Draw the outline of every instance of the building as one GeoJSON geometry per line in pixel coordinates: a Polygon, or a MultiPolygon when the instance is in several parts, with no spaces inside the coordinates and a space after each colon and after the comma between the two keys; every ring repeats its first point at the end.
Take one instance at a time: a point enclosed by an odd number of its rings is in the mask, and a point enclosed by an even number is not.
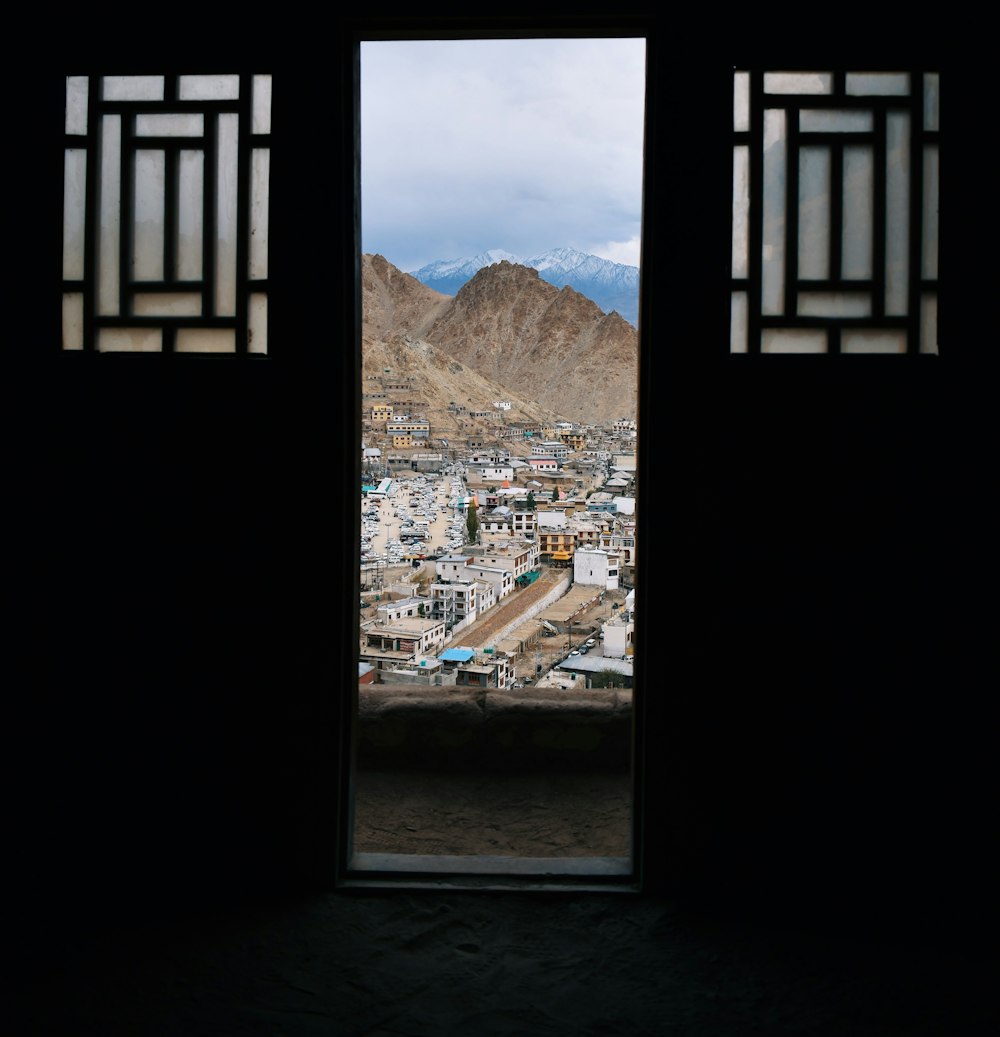
{"type": "Polygon", "coordinates": [[[603,642],[603,655],[608,658],[624,659],[632,657],[634,641],[634,620],[630,612],[622,610],[621,614],[617,614],[613,618],[602,624],[603,642]]]}
{"type": "Polygon", "coordinates": [[[620,575],[620,557],[600,548],[584,547],[575,549],[573,556],[574,580],[575,584],[597,586],[607,590],[614,590],[618,588],[620,575]]]}
{"type": "Polygon", "coordinates": [[[508,656],[503,652],[491,653],[484,652],[477,655],[474,661],[459,663],[455,669],[456,685],[498,690],[507,688],[512,680],[508,656]]]}
{"type": "Polygon", "coordinates": [[[620,557],[624,566],[636,566],[636,530],[634,522],[618,528],[600,533],[598,546],[604,550],[617,553],[620,557]]]}
{"type": "Polygon", "coordinates": [[[420,656],[436,654],[436,650],[445,640],[445,625],[442,620],[428,619],[406,619],[390,624],[373,626],[363,632],[360,653],[360,659],[381,669],[390,669],[400,663],[410,662],[420,656]]]}
{"type": "Polygon", "coordinates": [[[481,611],[485,611],[494,601],[493,585],[476,580],[450,582],[436,582],[430,586],[430,618],[444,622],[446,631],[450,633],[455,626],[464,626],[475,622],[481,611]]]}

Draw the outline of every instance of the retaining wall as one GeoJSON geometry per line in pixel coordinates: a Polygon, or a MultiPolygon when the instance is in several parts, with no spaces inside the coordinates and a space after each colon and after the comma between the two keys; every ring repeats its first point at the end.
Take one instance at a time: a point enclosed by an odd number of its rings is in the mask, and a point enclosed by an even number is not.
{"type": "Polygon", "coordinates": [[[489,690],[449,687],[364,685],[360,687],[357,730],[357,758],[360,768],[418,767],[424,769],[466,768],[499,770],[554,769],[628,770],[631,762],[633,699],[629,689],[572,689],[536,688],[489,690]]]}

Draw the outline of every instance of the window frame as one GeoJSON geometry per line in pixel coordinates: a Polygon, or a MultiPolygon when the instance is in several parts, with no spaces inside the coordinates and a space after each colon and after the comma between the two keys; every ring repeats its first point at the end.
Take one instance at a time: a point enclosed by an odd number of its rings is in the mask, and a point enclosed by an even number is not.
{"type": "MultiPolygon", "coordinates": [[[[631,846],[628,869],[623,871],[614,859],[578,858],[538,861],[522,857],[421,857],[418,870],[408,870],[406,855],[375,855],[392,864],[391,858],[397,856],[402,867],[352,867],[351,838],[353,827],[353,776],[355,767],[359,689],[355,679],[350,696],[349,722],[343,725],[338,788],[340,796],[335,886],[342,889],[381,887],[420,888],[582,890],[635,893],[642,889],[641,755],[642,695],[634,692],[631,746],[632,769],[631,846]]],[[[646,135],[650,133],[649,82],[650,19],[642,17],[617,19],[574,17],[500,19],[478,18],[447,20],[347,19],[345,38],[353,71],[349,103],[353,116],[353,197],[360,200],[360,44],[368,40],[579,38],[643,37],[647,44],[646,135]]],[[[361,322],[360,275],[358,271],[353,339],[356,368],[357,428],[361,428],[361,322]]],[[[354,265],[359,272],[361,252],[360,203],[355,202],[353,227],[354,265]]],[[[642,335],[639,331],[639,385],[642,381],[642,335]]],[[[644,191],[649,168],[649,150],[644,155],[644,191]]],[[[361,461],[357,459],[355,485],[360,485],[361,461]]],[[[640,315],[643,311],[643,276],[640,280],[640,315]]],[[[355,613],[360,594],[354,592],[355,613]]],[[[643,234],[647,226],[644,205],[643,234]]],[[[640,685],[637,664],[635,686],[640,685]]]]}

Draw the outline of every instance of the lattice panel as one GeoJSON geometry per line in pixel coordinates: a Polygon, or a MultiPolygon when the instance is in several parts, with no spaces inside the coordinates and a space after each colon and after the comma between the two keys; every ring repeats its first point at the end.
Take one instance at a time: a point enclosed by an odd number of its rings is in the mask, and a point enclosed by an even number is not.
{"type": "Polygon", "coordinates": [[[268,204],[271,115],[271,77],[267,75],[69,76],[66,82],[62,348],[103,352],[267,354],[268,204]]]}
{"type": "Polygon", "coordinates": [[[939,105],[939,74],[932,72],[794,72],[737,70],[734,75],[732,276],[730,351],[734,353],[937,353],[939,105]]]}

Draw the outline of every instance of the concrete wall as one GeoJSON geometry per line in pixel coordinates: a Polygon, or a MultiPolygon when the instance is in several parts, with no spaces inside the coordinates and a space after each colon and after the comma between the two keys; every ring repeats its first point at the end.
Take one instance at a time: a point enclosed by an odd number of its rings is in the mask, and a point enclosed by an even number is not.
{"type": "Polygon", "coordinates": [[[369,685],[359,689],[358,734],[358,761],[361,768],[469,768],[499,770],[549,769],[628,770],[631,761],[632,697],[628,690],[535,688],[485,691],[473,688],[369,685]]]}

